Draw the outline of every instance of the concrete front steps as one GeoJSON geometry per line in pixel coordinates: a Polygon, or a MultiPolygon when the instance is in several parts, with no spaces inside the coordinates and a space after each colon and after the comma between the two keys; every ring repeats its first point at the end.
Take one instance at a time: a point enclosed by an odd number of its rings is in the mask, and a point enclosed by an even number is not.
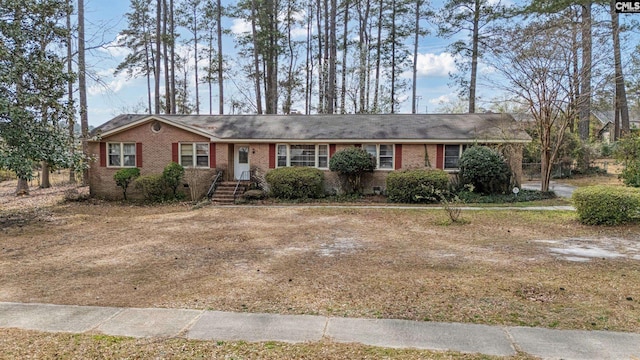
{"type": "MultiPolygon", "coordinates": [[[[234,190],[236,189],[237,181],[225,181],[218,184],[212,198],[213,203],[222,205],[229,204],[234,204],[234,190]]],[[[236,198],[242,195],[246,190],[249,185],[249,181],[241,181],[236,192],[236,198]]]]}

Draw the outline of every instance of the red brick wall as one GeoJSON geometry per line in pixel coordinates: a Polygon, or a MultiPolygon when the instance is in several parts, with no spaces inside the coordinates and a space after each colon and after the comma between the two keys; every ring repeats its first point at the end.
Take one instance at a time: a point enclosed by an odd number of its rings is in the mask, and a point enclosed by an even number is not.
{"type": "MultiPolygon", "coordinates": [[[[162,173],[164,167],[172,161],[172,143],[181,142],[209,142],[208,138],[189,132],[167,124],[163,123],[160,130],[156,132],[152,131],[151,126],[154,121],[149,121],[126,131],[101,139],[101,142],[131,142],[142,143],[142,156],[143,162],[140,168],[141,175],[156,174],[162,173]]],[[[100,167],[100,159],[99,142],[90,142],[89,151],[96,159],[91,163],[90,174],[90,184],[91,194],[100,197],[112,199],[122,199],[121,189],[114,183],[113,176],[120,168],[100,167]]],[[[133,198],[140,198],[141,194],[131,186],[126,193],[133,198]]],[[[222,146],[216,145],[217,162],[221,159],[219,154],[222,146]]],[[[209,171],[213,173],[214,169],[209,171]]]]}

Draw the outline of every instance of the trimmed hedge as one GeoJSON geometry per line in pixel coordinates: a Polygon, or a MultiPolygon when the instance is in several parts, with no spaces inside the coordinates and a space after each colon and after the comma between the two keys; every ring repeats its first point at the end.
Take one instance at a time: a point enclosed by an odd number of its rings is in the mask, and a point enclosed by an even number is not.
{"type": "Polygon", "coordinates": [[[270,187],[270,195],[277,198],[288,199],[298,199],[319,198],[324,196],[324,173],[318,169],[306,167],[285,167],[272,170],[266,174],[266,180],[270,187]]]}
{"type": "Polygon", "coordinates": [[[633,221],[637,216],[640,211],[640,190],[623,187],[612,187],[597,185],[577,189],[573,194],[572,200],[577,211],[579,221],[584,224],[591,225],[617,225],[633,221]]]}
{"type": "Polygon", "coordinates": [[[405,170],[392,172],[387,176],[386,183],[386,189],[389,202],[404,203],[430,203],[439,202],[440,195],[447,192],[449,181],[449,176],[444,170],[405,170]]]}

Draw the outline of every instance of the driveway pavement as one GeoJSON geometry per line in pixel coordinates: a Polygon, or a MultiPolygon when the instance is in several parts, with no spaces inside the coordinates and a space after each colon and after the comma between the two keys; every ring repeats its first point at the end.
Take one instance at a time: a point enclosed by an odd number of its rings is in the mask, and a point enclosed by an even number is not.
{"type": "MultiPolygon", "coordinates": [[[[571,185],[560,183],[551,180],[549,188],[550,191],[554,191],[558,197],[571,198],[574,191],[577,187],[571,185]]],[[[541,190],[541,181],[529,181],[525,182],[521,185],[522,189],[535,190],[541,190]]]]}
{"type": "Polygon", "coordinates": [[[446,350],[500,356],[512,356],[519,351],[545,359],[640,359],[640,334],[602,331],[555,330],[538,328],[410,321],[405,320],[344,318],[304,315],[289,315],[225,312],[183,309],[131,308],[102,307],[0,302],[0,328],[17,328],[47,332],[96,333],[119,336],[154,338],[165,338],[178,337],[187,339],[260,342],[275,341],[292,343],[315,342],[325,339],[340,343],[359,343],[367,345],[392,348],[411,348],[442,351],[446,350]]]}

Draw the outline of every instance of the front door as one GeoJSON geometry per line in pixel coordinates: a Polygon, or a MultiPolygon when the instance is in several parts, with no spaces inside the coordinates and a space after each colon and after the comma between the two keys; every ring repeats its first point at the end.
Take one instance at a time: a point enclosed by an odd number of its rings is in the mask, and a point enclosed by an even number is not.
{"type": "Polygon", "coordinates": [[[235,144],[234,160],[234,176],[236,180],[250,180],[249,150],[249,145],[239,145],[235,144]]]}

